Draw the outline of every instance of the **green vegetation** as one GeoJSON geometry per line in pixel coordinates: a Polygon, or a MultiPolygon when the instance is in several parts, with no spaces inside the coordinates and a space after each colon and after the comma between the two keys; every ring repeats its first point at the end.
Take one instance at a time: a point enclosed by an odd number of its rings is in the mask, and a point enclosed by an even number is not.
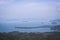
{"type": "Polygon", "coordinates": [[[0,40],[59,40],[60,38],[60,32],[46,32],[42,33],[38,32],[29,32],[31,33],[23,32],[19,32],[16,31],[12,32],[7,32],[9,33],[5,32],[1,33],[0,31],[0,40]]]}

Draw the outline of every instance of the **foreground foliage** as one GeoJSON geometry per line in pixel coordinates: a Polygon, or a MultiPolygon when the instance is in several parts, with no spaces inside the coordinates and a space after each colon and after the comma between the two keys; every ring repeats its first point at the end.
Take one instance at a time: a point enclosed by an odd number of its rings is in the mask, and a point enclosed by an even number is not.
{"type": "Polygon", "coordinates": [[[29,32],[31,33],[23,32],[25,33],[21,32],[13,31],[15,32],[10,32],[6,33],[8,32],[2,32],[4,33],[0,32],[0,40],[60,40],[60,32],[47,32],[43,33],[37,32],[29,32]]]}

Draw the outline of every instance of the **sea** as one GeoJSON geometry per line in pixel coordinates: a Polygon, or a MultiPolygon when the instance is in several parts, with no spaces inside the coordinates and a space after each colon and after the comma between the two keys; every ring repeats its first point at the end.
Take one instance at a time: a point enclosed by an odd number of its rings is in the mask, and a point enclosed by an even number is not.
{"type": "Polygon", "coordinates": [[[40,22],[33,22],[27,23],[23,22],[25,23],[0,23],[0,32],[9,32],[13,31],[26,32],[49,32],[54,31],[49,29],[51,28],[39,28],[27,29],[22,29],[20,28],[21,29],[17,28],[14,27],[35,27],[40,26],[49,25],[51,25],[46,23],[44,24],[45,23],[41,24],[40,22]]]}

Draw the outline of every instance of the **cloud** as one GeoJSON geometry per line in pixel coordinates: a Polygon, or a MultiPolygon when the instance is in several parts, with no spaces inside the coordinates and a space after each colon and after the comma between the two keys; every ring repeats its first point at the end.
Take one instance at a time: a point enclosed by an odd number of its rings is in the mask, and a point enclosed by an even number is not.
{"type": "Polygon", "coordinates": [[[56,5],[56,8],[59,13],[60,11],[60,3],[59,1],[56,5]]]}
{"type": "MultiPolygon", "coordinates": [[[[2,7],[0,7],[2,11],[0,12],[1,14],[0,16],[2,19],[6,19],[6,20],[8,19],[11,20],[11,19],[18,19],[18,20],[21,20],[21,18],[41,18],[41,19],[45,19],[46,18],[49,19],[49,18],[52,18],[52,19],[58,17],[56,16],[57,13],[56,13],[56,2],[52,2],[51,0],[50,2],[44,2],[43,0],[42,2],[29,2],[27,0],[26,1],[23,1],[21,2],[20,0],[19,2],[14,2],[15,0],[14,1],[8,1],[8,2],[10,2],[10,4],[9,5],[4,5],[2,7]],[[14,2],[12,5],[11,2],[14,2]],[[4,13],[2,14],[2,13],[4,13]]],[[[5,2],[5,1],[4,2],[5,2]]],[[[6,1],[7,2],[7,1],[6,1]]]]}
{"type": "Polygon", "coordinates": [[[16,0],[0,0],[0,5],[3,5],[11,3],[15,1],[16,0]]]}
{"type": "Polygon", "coordinates": [[[56,2],[56,11],[58,16],[56,17],[59,18],[60,18],[60,2],[56,2]]]}

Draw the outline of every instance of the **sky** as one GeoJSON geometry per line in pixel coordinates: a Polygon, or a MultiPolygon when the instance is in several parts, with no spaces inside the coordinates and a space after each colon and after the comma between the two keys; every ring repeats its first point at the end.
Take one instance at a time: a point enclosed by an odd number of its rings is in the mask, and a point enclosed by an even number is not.
{"type": "Polygon", "coordinates": [[[45,22],[47,18],[47,20],[52,19],[60,19],[60,1],[58,0],[0,0],[0,22],[11,22],[15,21],[13,22],[20,21],[25,21],[23,20],[32,21],[40,21],[45,20],[45,22]]]}
{"type": "MultiPolygon", "coordinates": [[[[48,20],[52,20],[52,19],[60,19],[60,0],[0,0],[0,31],[7,31],[8,30],[8,31],[10,30],[11,31],[11,30],[14,30],[14,28],[15,26],[39,26],[40,25],[40,22],[48,22],[48,20]],[[23,23],[23,22],[26,22],[26,23],[23,23]],[[8,24],[8,23],[11,23],[11,24],[8,24]],[[13,24],[13,23],[16,23],[16,24],[13,24]],[[19,24],[17,24],[19,22],[19,24]],[[31,23],[30,22],[31,22],[31,23]],[[33,22],[34,22],[34,23],[33,22]],[[6,24],[7,23],[7,24],[6,24]],[[22,23],[23,23],[23,24],[22,23]],[[10,28],[11,28],[11,29],[10,28]]],[[[30,30],[31,31],[33,30],[33,31],[43,31],[43,30],[46,30],[47,31],[47,29],[42,29],[42,30],[39,29],[32,29],[32,30],[30,30]]],[[[22,31],[27,31],[27,30],[22,30],[22,31]]],[[[43,24],[43,23],[42,23],[43,24]]],[[[46,24],[46,23],[45,24],[46,24]]],[[[16,30],[16,29],[15,30],[16,30]]],[[[49,30],[49,29],[48,29],[49,30]]],[[[29,30],[28,30],[29,31],[29,30]]]]}

